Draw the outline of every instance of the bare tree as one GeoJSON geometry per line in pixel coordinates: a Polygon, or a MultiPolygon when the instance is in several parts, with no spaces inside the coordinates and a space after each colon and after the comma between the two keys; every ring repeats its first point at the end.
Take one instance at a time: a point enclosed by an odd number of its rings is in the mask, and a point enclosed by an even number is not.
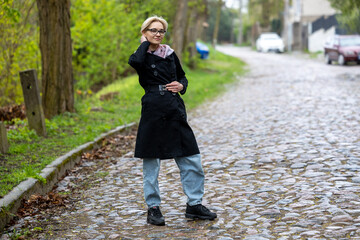
{"type": "Polygon", "coordinates": [[[40,38],[40,47],[42,58],[42,101],[45,117],[49,118],[67,111],[74,112],[74,88],[72,66],[72,53],[70,27],[70,0],[36,0],[39,12],[40,38]]]}

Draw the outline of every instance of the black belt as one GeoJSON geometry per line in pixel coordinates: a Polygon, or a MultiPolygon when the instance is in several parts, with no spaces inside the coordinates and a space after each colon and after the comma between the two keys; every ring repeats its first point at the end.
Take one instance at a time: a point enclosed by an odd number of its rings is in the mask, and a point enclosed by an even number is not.
{"type": "Polygon", "coordinates": [[[150,85],[146,87],[147,91],[158,92],[168,91],[166,89],[166,85],[150,85]]]}
{"type": "MultiPolygon", "coordinates": [[[[164,95],[166,91],[167,92],[169,91],[166,89],[166,85],[150,85],[146,87],[146,91],[149,92],[158,92],[162,95],[164,95]]],[[[178,93],[173,93],[171,94],[175,95],[178,93]]]]}

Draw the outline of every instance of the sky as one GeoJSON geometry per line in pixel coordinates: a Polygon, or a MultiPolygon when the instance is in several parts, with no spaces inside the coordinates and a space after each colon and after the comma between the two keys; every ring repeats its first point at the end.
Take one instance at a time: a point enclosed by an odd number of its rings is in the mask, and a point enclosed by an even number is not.
{"type": "MultiPolygon", "coordinates": [[[[238,8],[239,6],[239,0],[226,0],[225,3],[228,8],[238,8]]],[[[243,0],[243,5],[246,5],[247,4],[247,0],[243,0]]]]}

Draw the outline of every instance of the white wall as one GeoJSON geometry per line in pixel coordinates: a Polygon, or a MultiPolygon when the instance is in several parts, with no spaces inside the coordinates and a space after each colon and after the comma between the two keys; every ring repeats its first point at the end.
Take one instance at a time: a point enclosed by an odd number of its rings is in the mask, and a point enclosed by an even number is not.
{"type": "Polygon", "coordinates": [[[335,35],[335,27],[331,27],[326,31],[323,30],[325,29],[321,29],[317,31],[310,35],[309,34],[308,43],[308,47],[310,52],[324,51],[324,44],[326,40],[329,37],[335,35]]]}
{"type": "Polygon", "coordinates": [[[303,17],[314,16],[321,16],[323,15],[327,16],[332,15],[336,13],[336,10],[332,8],[329,1],[327,0],[302,0],[302,15],[303,17]]]}

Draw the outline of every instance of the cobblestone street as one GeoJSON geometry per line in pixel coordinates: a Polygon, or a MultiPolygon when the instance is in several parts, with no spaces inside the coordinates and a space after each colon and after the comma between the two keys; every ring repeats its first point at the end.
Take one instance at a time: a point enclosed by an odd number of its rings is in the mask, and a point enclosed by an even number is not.
{"type": "MultiPolygon", "coordinates": [[[[195,133],[201,150],[204,169],[206,175],[204,204],[219,214],[215,221],[190,221],[184,217],[186,198],[182,191],[178,167],[173,160],[163,161],[159,178],[162,195],[161,208],[166,220],[166,227],[151,226],[146,223],[146,207],[143,200],[142,181],[142,162],[131,158],[133,153],[129,153],[94,174],[101,176],[83,194],[74,206],[75,211],[66,211],[51,217],[47,229],[42,229],[41,239],[206,239],[285,240],[298,239],[319,240],[360,239],[360,66],[346,66],[330,65],[301,56],[293,56],[285,54],[266,54],[254,52],[247,48],[218,47],[218,50],[241,58],[248,64],[249,72],[236,83],[228,86],[227,93],[189,112],[189,122],[195,133]]],[[[59,190],[65,191],[74,179],[88,177],[68,175],[60,184],[59,190]]],[[[20,220],[17,226],[26,226],[27,221],[35,221],[35,216],[20,220]]]]}

